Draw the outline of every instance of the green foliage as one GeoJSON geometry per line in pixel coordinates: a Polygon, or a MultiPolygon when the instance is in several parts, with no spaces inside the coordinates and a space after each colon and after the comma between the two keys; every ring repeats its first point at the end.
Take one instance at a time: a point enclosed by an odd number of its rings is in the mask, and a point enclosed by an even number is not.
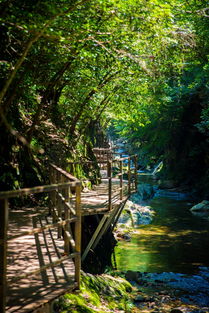
{"type": "MultiPolygon", "coordinates": [[[[2,59],[0,63],[1,70],[0,83],[3,87],[0,92],[1,107],[13,132],[5,121],[1,126],[1,134],[9,132],[11,137],[22,146],[21,135],[26,139],[32,151],[30,157],[38,164],[49,159],[66,166],[66,159],[71,159],[73,155],[92,159],[91,149],[85,152],[86,146],[97,144],[96,134],[90,131],[95,120],[104,128],[112,120],[117,132],[128,139],[145,160],[151,157],[155,160],[168,157],[171,147],[180,145],[177,139],[182,130],[182,124],[193,94],[199,95],[202,106],[199,119],[193,121],[200,133],[206,135],[208,128],[208,44],[208,31],[207,2],[191,0],[190,3],[177,0],[164,1],[160,0],[134,0],[66,1],[37,1],[1,1],[0,29],[2,35],[0,41],[2,59]],[[39,153],[44,150],[46,155],[39,153]]],[[[2,162],[15,163],[19,155],[10,149],[11,145],[4,142],[3,135],[0,141],[2,162]],[[11,150],[8,159],[7,150],[11,150]]],[[[83,177],[83,170],[77,167],[75,170],[79,177],[83,177]]],[[[21,179],[14,176],[14,181],[21,179]]],[[[92,174],[95,178],[94,170],[92,174]]]]}

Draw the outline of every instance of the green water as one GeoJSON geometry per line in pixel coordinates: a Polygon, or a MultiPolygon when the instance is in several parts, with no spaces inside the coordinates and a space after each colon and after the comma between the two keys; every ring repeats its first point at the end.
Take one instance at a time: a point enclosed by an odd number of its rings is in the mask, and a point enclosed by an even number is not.
{"type": "Polygon", "coordinates": [[[189,209],[194,204],[188,199],[184,198],[182,194],[173,193],[171,192],[166,193],[162,192],[157,192],[155,197],[150,201],[143,204],[149,205],[156,213],[151,224],[138,227],[130,242],[120,241],[115,249],[115,253],[117,269],[121,271],[125,271],[129,270],[147,272],[170,272],[193,273],[197,272],[199,266],[209,266],[209,219],[192,215],[189,209]]]}

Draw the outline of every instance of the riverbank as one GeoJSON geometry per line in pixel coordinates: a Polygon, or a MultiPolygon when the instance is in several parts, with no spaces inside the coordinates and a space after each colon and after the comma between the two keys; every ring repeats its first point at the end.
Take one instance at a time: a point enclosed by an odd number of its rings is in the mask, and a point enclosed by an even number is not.
{"type": "Polygon", "coordinates": [[[67,294],[57,300],[54,304],[53,313],[112,313],[187,313],[209,313],[209,268],[204,267],[200,267],[198,275],[188,275],[177,273],[144,273],[131,271],[123,272],[112,271],[111,275],[106,274],[100,275],[95,275],[82,273],[81,284],[81,289],[77,293],[71,294],[67,294]]]}
{"type": "Polygon", "coordinates": [[[168,272],[160,273],[146,273],[130,271],[124,273],[126,278],[138,291],[138,296],[135,300],[135,303],[140,309],[152,312],[172,312],[172,310],[177,309],[180,311],[172,313],[204,313],[209,312],[209,267],[199,267],[199,272],[195,275],[187,275],[179,273],[168,272]]]}
{"type": "Polygon", "coordinates": [[[71,294],[67,294],[57,300],[54,304],[53,309],[53,313],[120,313],[139,313],[140,311],[138,307],[134,305],[134,297],[133,288],[129,282],[125,279],[119,276],[112,276],[107,274],[97,275],[88,274],[83,272],[81,276],[81,284],[80,289],[77,293],[71,294]]]}

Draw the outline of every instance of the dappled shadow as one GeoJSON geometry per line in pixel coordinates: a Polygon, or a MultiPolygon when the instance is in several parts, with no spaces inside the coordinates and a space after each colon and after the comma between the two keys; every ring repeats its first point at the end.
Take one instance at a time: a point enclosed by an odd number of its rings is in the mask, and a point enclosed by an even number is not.
{"type": "MultiPolygon", "coordinates": [[[[7,258],[8,262],[7,271],[7,280],[8,284],[7,293],[7,312],[26,312],[32,307],[34,308],[39,305],[55,298],[60,294],[64,293],[66,289],[70,289],[74,287],[74,274],[75,272],[73,260],[66,260],[55,267],[48,267],[40,273],[28,275],[44,266],[55,261],[64,255],[64,242],[62,238],[57,239],[57,229],[46,230],[32,235],[26,235],[8,241],[8,253],[7,258]],[[19,280],[15,279],[20,276],[23,277],[19,280]]],[[[41,208],[37,209],[31,208],[23,208],[25,209],[10,212],[9,237],[19,234],[32,228],[41,227],[52,222],[52,218],[48,216],[44,216],[44,212],[47,212],[47,208],[41,208]]]]}

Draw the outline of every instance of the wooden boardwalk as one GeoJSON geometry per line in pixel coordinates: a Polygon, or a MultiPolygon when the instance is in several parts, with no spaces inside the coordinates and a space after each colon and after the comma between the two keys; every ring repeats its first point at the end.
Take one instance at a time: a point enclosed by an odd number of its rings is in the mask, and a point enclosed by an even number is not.
{"type": "MultiPolygon", "coordinates": [[[[81,204],[82,216],[90,215],[95,214],[103,214],[108,211],[109,211],[108,206],[109,202],[108,187],[108,179],[102,179],[102,182],[91,190],[86,191],[81,193],[81,204]]],[[[128,181],[124,180],[123,181],[123,186],[124,190],[122,199],[120,199],[120,195],[118,190],[119,188],[119,179],[114,178],[116,179],[112,179],[112,204],[113,206],[117,206],[121,204],[121,202],[125,201],[127,197],[128,191],[128,181]]]]}
{"type": "MultiPolygon", "coordinates": [[[[79,288],[81,263],[85,258],[90,249],[94,249],[107,229],[116,222],[122,208],[129,195],[137,187],[132,177],[136,172],[136,168],[131,172],[130,162],[128,167],[129,173],[125,180],[122,172],[118,172],[115,178],[112,174],[112,162],[105,160],[107,165],[105,170],[107,174],[98,186],[94,186],[92,190],[81,190],[81,183],[78,179],[56,166],[51,164],[51,185],[24,189],[17,191],[0,192],[0,221],[1,225],[0,232],[0,295],[0,312],[17,313],[35,312],[43,307],[65,293],[79,288]],[[81,217],[93,214],[102,214],[103,216],[87,247],[83,247],[83,255],[81,255],[81,217]],[[8,199],[18,197],[37,194],[43,194],[48,200],[49,206],[25,207],[14,210],[9,209],[8,199]]],[[[122,169],[122,161],[118,161],[118,168],[122,169]]],[[[104,166],[104,158],[102,161],[104,166]]]]}
{"type": "MultiPolygon", "coordinates": [[[[38,233],[17,238],[8,241],[7,260],[7,282],[8,286],[7,295],[7,303],[6,312],[29,312],[55,298],[68,290],[71,290],[77,286],[75,279],[75,268],[73,260],[66,259],[55,267],[51,267],[47,268],[40,273],[31,275],[15,282],[15,278],[21,274],[25,274],[30,273],[37,269],[55,261],[65,255],[64,250],[64,242],[62,238],[57,238],[57,231],[54,229],[49,229],[38,233]]],[[[23,231],[28,231],[33,228],[42,227],[46,225],[52,224],[52,218],[48,216],[48,212],[42,208],[37,208],[35,213],[33,208],[23,208],[20,210],[12,210],[9,214],[9,230],[8,234],[9,238],[23,231]]]]}

